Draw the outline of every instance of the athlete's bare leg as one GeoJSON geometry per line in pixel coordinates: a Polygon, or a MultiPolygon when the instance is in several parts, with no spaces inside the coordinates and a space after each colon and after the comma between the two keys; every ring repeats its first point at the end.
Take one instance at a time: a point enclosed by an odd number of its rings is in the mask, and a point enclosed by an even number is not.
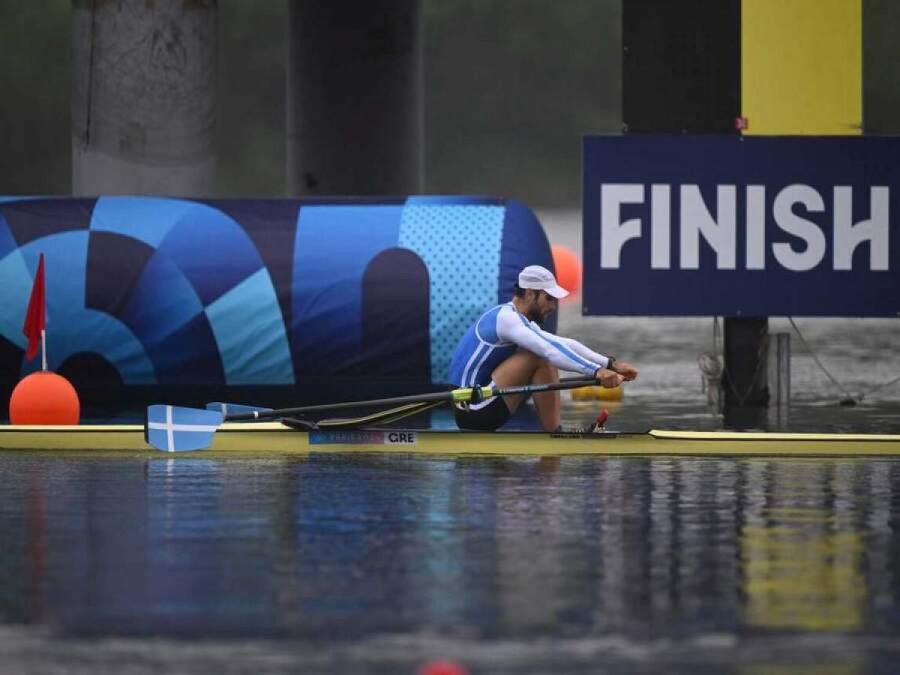
{"type": "MultiPolygon", "coordinates": [[[[545,431],[554,431],[560,426],[561,418],[561,399],[559,390],[532,394],[539,418],[545,431]]],[[[559,374],[558,369],[547,361],[542,359],[542,363],[535,372],[531,382],[535,384],[546,384],[559,382],[559,374]]]]}
{"type": "MultiPolygon", "coordinates": [[[[521,349],[497,366],[492,374],[493,381],[500,387],[525,385],[526,384],[545,384],[559,381],[558,370],[546,360],[525,349],[521,349]]],[[[536,409],[543,429],[547,431],[555,430],[560,425],[560,396],[558,390],[533,394],[536,409]]],[[[515,411],[524,399],[524,395],[513,395],[503,397],[511,412],[515,411]]]]}

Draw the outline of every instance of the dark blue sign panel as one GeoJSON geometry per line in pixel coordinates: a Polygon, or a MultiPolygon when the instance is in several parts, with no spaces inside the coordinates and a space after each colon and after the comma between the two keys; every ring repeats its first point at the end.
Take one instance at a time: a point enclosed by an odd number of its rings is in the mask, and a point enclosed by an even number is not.
{"type": "Polygon", "coordinates": [[[583,158],[584,315],[896,316],[900,314],[900,213],[896,200],[900,186],[900,138],[858,137],[619,136],[585,138],[583,158]]]}

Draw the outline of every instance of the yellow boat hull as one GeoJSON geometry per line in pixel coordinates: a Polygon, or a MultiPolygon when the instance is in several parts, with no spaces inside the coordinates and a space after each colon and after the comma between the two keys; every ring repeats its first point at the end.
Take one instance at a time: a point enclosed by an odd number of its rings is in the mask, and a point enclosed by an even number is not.
{"type": "MultiPolygon", "coordinates": [[[[305,432],[292,429],[276,422],[261,423],[225,423],[216,434],[211,449],[198,452],[204,455],[264,455],[363,452],[450,455],[527,455],[536,456],[599,455],[620,456],[625,455],[766,456],[900,456],[900,435],[704,432],[652,430],[645,433],[559,434],[515,431],[488,433],[441,430],[360,429],[305,432]]],[[[146,445],[142,425],[18,426],[0,426],[0,450],[111,452],[121,454],[125,452],[166,455],[146,445]]],[[[193,453],[176,453],[187,457],[193,453]]]]}

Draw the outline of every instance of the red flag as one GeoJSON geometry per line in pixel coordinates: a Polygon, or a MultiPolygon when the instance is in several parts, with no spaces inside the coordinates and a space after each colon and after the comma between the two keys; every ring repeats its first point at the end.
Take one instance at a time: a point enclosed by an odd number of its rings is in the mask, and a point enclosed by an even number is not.
{"type": "Polygon", "coordinates": [[[46,325],[46,296],[45,289],[44,256],[41,254],[26,314],[23,331],[28,340],[26,359],[31,360],[37,353],[43,331],[46,325]]]}

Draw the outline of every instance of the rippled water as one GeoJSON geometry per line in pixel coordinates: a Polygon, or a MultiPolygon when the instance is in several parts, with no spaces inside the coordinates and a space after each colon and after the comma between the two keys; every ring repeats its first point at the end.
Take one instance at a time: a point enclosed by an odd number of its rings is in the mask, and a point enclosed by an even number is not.
{"type": "Polygon", "coordinates": [[[805,662],[809,672],[892,672],[900,652],[900,537],[900,462],[889,460],[563,459],[469,459],[323,455],[281,460],[97,459],[0,454],[0,651],[13,671],[115,671],[126,661],[135,673],[169,669],[217,672],[237,667],[282,672],[413,672],[429,658],[453,657],[475,673],[625,672],[646,671],[751,673],[805,662]]]}

